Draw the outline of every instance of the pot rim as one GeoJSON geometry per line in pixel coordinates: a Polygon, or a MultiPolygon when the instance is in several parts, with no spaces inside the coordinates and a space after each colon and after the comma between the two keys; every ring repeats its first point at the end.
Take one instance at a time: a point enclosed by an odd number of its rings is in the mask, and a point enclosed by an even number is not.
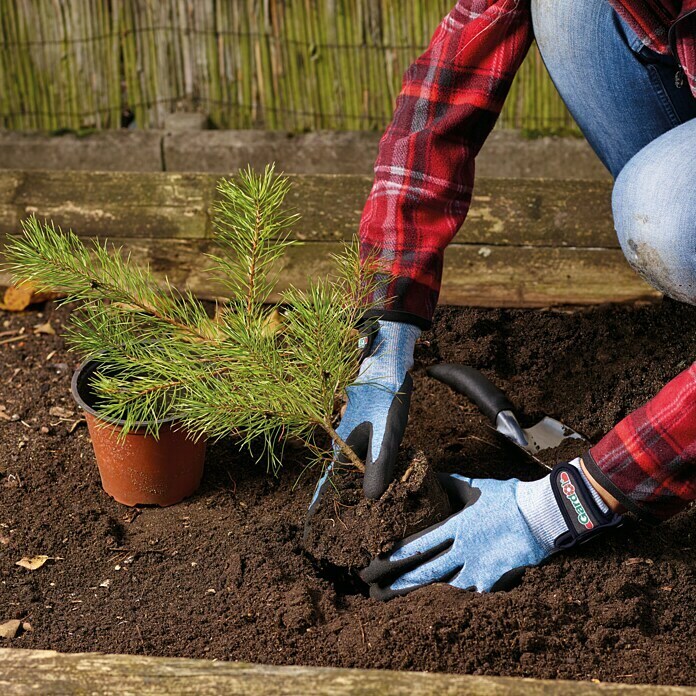
{"type": "MultiPolygon", "coordinates": [[[[106,364],[94,358],[89,358],[80,364],[74,372],[71,381],[71,392],[74,399],[80,408],[87,413],[99,420],[110,425],[121,428],[125,427],[126,421],[121,419],[106,418],[95,410],[84,398],[80,392],[79,387],[79,381],[81,376],[89,369],[94,370],[98,366],[106,364]]],[[[174,417],[137,421],[131,432],[139,432],[145,430],[150,426],[155,425],[164,425],[174,423],[177,419],[174,417]]]]}

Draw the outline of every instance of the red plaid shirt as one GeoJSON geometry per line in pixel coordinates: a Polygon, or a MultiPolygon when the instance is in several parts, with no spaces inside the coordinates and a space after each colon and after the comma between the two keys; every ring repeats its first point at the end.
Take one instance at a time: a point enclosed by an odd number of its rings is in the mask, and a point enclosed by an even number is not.
{"type": "Polygon", "coordinates": [[[670,382],[647,404],[626,417],[582,458],[595,479],[629,510],[653,521],[665,520],[675,514],[696,498],[696,362],[670,382]]]}
{"type": "MultiPolygon", "coordinates": [[[[374,299],[383,318],[410,322],[426,328],[430,323],[439,296],[444,250],[467,216],[474,182],[474,159],[494,125],[514,77],[533,40],[529,0],[460,0],[439,25],[426,52],[407,70],[392,122],[381,139],[373,186],[360,223],[361,255],[376,258],[385,266],[391,280],[382,286],[374,299]]],[[[673,385],[692,384],[691,403],[684,406],[687,421],[696,423],[696,400],[693,393],[694,374],[670,385],[667,398],[660,394],[656,400],[630,417],[638,420],[627,426],[622,423],[607,438],[614,438],[612,447],[601,444],[591,451],[597,468],[610,476],[613,490],[636,508],[663,519],[686,500],[694,499],[695,453],[692,445],[696,432],[681,428],[678,437],[671,438],[672,421],[661,399],[676,398],[673,385]],[[682,475],[668,468],[656,477],[655,468],[672,451],[682,475]],[[690,459],[680,448],[692,446],[690,459]],[[626,428],[634,428],[635,438],[627,434],[626,428]]],[[[608,0],[648,46],[660,53],[675,53],[696,96],[696,0],[608,0]]]]}

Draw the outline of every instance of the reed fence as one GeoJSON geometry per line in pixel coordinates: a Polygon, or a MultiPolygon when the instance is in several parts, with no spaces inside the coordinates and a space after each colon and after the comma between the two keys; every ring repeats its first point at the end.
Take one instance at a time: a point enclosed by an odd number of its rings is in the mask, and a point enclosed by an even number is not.
{"type": "MultiPolygon", "coordinates": [[[[411,60],[423,50],[440,19],[448,12],[454,0],[0,0],[0,128],[49,130],[121,127],[129,113],[139,128],[161,128],[166,114],[178,109],[206,111],[214,125],[221,128],[263,128],[296,131],[320,129],[353,130],[382,129],[389,120],[404,72],[411,60]]],[[[517,78],[500,121],[501,126],[548,132],[574,131],[575,127],[534,48],[517,78]]]]}

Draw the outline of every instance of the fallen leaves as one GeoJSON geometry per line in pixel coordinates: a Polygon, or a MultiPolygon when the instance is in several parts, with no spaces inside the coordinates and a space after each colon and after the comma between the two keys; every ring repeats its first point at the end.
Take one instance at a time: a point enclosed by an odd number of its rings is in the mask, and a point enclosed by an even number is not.
{"type": "Polygon", "coordinates": [[[55,329],[51,325],[50,321],[40,324],[35,325],[33,330],[34,334],[56,335],[55,329]]]}
{"type": "Polygon", "coordinates": [[[31,305],[42,303],[48,300],[58,299],[65,296],[64,294],[46,291],[42,292],[37,290],[31,283],[26,282],[18,285],[8,287],[5,292],[3,299],[3,309],[17,312],[22,311],[31,305]]]}
{"type": "Polygon", "coordinates": [[[15,637],[19,631],[22,622],[19,620],[11,620],[0,624],[0,638],[11,639],[15,637]]]}
{"type": "Polygon", "coordinates": [[[46,562],[51,561],[63,560],[62,557],[52,557],[45,555],[37,555],[29,557],[24,557],[15,563],[15,565],[19,566],[32,571],[36,570],[42,567],[46,562]]]}
{"type": "Polygon", "coordinates": [[[20,633],[20,629],[25,632],[29,632],[33,630],[32,626],[28,621],[16,620],[10,620],[0,624],[0,638],[9,639],[15,638],[20,633]]]}

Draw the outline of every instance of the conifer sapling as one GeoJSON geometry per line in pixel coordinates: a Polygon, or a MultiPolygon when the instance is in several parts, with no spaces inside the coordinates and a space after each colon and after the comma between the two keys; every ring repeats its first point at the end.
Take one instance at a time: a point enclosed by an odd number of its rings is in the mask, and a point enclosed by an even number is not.
{"type": "Polygon", "coordinates": [[[161,419],[173,418],[195,437],[218,438],[232,434],[251,449],[261,443],[260,453],[275,471],[281,464],[283,442],[298,437],[318,460],[326,462],[332,455],[319,433],[325,433],[353,464],[362,470],[362,461],[335,433],[336,407],[346,387],[356,378],[359,351],[355,329],[377,282],[373,263],[361,263],[355,241],[336,257],[336,279],[311,279],[307,291],[291,288],[281,293],[278,307],[269,306],[282,256],[295,242],[288,236],[298,216],[288,212],[284,203],[290,184],[269,167],[261,174],[243,170],[236,179],[222,179],[218,185],[219,198],[214,207],[215,252],[211,254],[211,276],[224,286],[231,298],[210,317],[204,304],[191,294],[157,282],[149,268],[135,265],[128,254],[95,241],[86,246],[78,236],[32,217],[22,222],[23,232],[6,246],[6,261],[17,282],[30,281],[37,289],[65,292],[65,302],[80,302],[79,310],[72,313],[68,339],[71,347],[85,359],[96,358],[102,367],[93,380],[100,414],[107,420],[122,420],[124,434],[145,422],[150,433],[156,436],[161,419]]]}

